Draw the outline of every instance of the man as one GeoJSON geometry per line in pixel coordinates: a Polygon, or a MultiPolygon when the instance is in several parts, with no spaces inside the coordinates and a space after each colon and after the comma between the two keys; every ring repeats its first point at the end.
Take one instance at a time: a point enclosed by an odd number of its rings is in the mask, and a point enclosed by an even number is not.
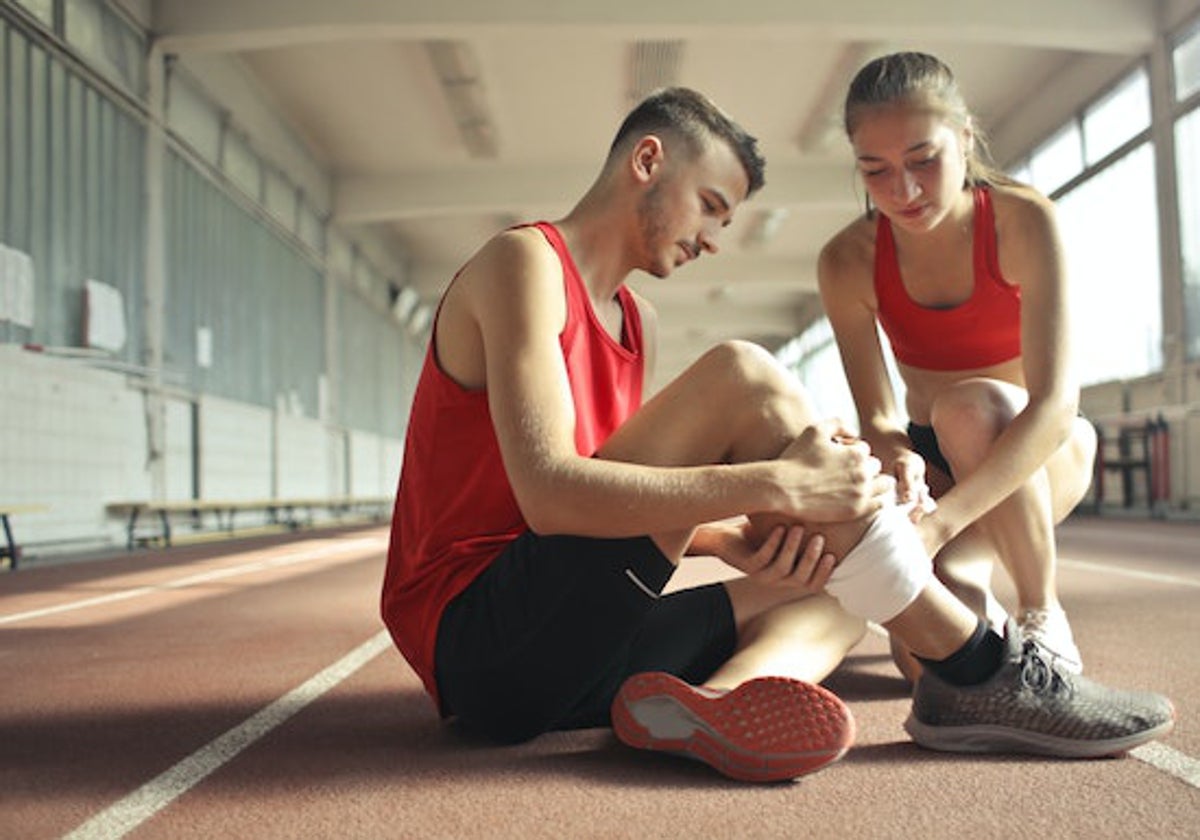
{"type": "Polygon", "coordinates": [[[1102,755],[1122,751],[1169,731],[1174,711],[1164,697],[1110,691],[1058,672],[1042,651],[992,631],[932,578],[929,560],[903,510],[888,501],[894,485],[865,448],[835,422],[818,421],[802,389],[764,350],[738,341],[715,347],[643,406],[642,385],[653,356],[655,313],[624,284],[634,269],[661,277],[710,252],[739,205],[763,185],[763,164],[754,139],[699,93],[670,88],[648,98],[624,120],[597,181],[564,219],[502,232],[465,263],[443,296],[413,404],[381,603],[385,622],[441,712],[502,741],[520,741],[550,729],[613,724],[619,738],[633,746],[690,754],[734,778],[762,781],[795,777],[837,760],[853,742],[854,721],[842,702],[815,683],[861,638],[864,618],[880,622],[926,661],[908,727],[919,742],[941,749],[1028,750],[1060,755],[1102,755]],[[714,554],[747,574],[731,582],[660,597],[676,564],[688,552],[714,554]],[[1040,691],[1022,688],[1022,674],[1034,668],[1045,678],[1040,691]]]}

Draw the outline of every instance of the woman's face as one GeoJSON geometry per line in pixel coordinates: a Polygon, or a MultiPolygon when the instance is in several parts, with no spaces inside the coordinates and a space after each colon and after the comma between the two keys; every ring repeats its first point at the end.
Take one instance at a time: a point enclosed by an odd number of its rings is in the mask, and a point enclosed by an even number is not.
{"type": "Polygon", "coordinates": [[[865,107],[859,114],[851,140],[860,174],[872,203],[896,225],[912,232],[924,232],[932,229],[951,215],[970,205],[965,200],[966,157],[971,139],[968,131],[954,126],[933,110],[908,103],[865,107]]]}

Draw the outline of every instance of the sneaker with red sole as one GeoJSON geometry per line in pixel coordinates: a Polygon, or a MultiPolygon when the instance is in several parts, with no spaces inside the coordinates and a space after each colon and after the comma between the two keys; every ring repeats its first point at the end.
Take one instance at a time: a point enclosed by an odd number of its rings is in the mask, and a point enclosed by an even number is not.
{"type": "Polygon", "coordinates": [[[753,782],[768,782],[792,779],[819,770],[843,756],[855,740],[855,722],[848,708],[835,694],[819,686],[784,677],[754,678],[727,692],[693,686],[663,671],[635,674],[624,682],[612,705],[612,725],[619,740],[632,747],[685,755],[703,761],[730,778],[753,782]]]}

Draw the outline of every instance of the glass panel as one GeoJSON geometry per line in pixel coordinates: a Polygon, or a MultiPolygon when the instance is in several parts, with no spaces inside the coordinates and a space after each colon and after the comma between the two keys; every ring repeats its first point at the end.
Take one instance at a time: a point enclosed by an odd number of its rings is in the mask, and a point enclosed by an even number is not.
{"type": "Polygon", "coordinates": [[[1150,95],[1148,78],[1144,69],[1140,69],[1124,80],[1108,94],[1089,108],[1083,117],[1083,129],[1087,164],[1093,164],[1099,161],[1149,126],[1151,117],[1150,95]]]}
{"type": "Polygon", "coordinates": [[[1081,137],[1077,124],[1072,122],[1035,150],[1031,156],[1030,167],[1034,186],[1042,192],[1049,194],[1080,173],[1083,169],[1083,161],[1081,137]]]}
{"type": "Polygon", "coordinates": [[[48,26],[53,27],[53,12],[54,0],[16,0],[17,4],[25,8],[48,26]]]}
{"type": "Polygon", "coordinates": [[[203,96],[196,89],[186,76],[173,71],[169,78],[169,90],[167,100],[167,122],[171,129],[205,160],[212,165],[217,166],[220,151],[221,119],[218,110],[203,96]]]}
{"type": "Polygon", "coordinates": [[[303,242],[319,253],[324,252],[324,227],[321,219],[313,208],[306,202],[302,201],[299,205],[297,234],[303,242]]]}
{"type": "Polygon", "coordinates": [[[1175,96],[1180,102],[1200,90],[1200,26],[1198,26],[1176,46],[1173,52],[1173,60],[1175,83],[1175,96]]]}
{"type": "Polygon", "coordinates": [[[143,92],[144,68],[142,58],[144,51],[144,39],[119,16],[97,0],[67,0],[65,8],[65,33],[67,41],[89,60],[89,64],[131,92],[140,96],[143,92]]]}
{"type": "Polygon", "coordinates": [[[232,181],[248,196],[257,201],[261,200],[261,182],[259,161],[250,147],[238,133],[227,129],[224,134],[224,149],[222,168],[232,181]]]}
{"type": "Polygon", "coordinates": [[[1162,368],[1162,309],[1157,207],[1152,146],[1146,143],[1059,199],[1057,213],[1065,249],[1071,289],[1070,297],[1075,347],[1075,361],[1083,385],[1144,375],[1162,368]]]}
{"type": "Polygon", "coordinates": [[[1187,337],[1187,354],[1189,359],[1200,359],[1200,110],[1194,110],[1176,123],[1176,145],[1181,244],[1183,267],[1185,328],[1187,337]]]}
{"type": "Polygon", "coordinates": [[[264,205],[271,214],[285,229],[294,233],[296,225],[296,191],[290,182],[279,171],[272,168],[265,168],[264,187],[264,205]]]}

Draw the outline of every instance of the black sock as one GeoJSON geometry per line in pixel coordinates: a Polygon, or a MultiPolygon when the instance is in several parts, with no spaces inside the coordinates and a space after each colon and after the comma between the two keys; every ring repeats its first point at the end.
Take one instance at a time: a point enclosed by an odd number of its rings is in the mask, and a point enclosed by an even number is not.
{"type": "Polygon", "coordinates": [[[1005,647],[1003,638],[990,628],[989,624],[981,617],[972,636],[954,653],[942,660],[930,660],[918,657],[922,664],[944,681],[957,686],[977,685],[987,680],[998,671],[1002,663],[1005,647]]]}

